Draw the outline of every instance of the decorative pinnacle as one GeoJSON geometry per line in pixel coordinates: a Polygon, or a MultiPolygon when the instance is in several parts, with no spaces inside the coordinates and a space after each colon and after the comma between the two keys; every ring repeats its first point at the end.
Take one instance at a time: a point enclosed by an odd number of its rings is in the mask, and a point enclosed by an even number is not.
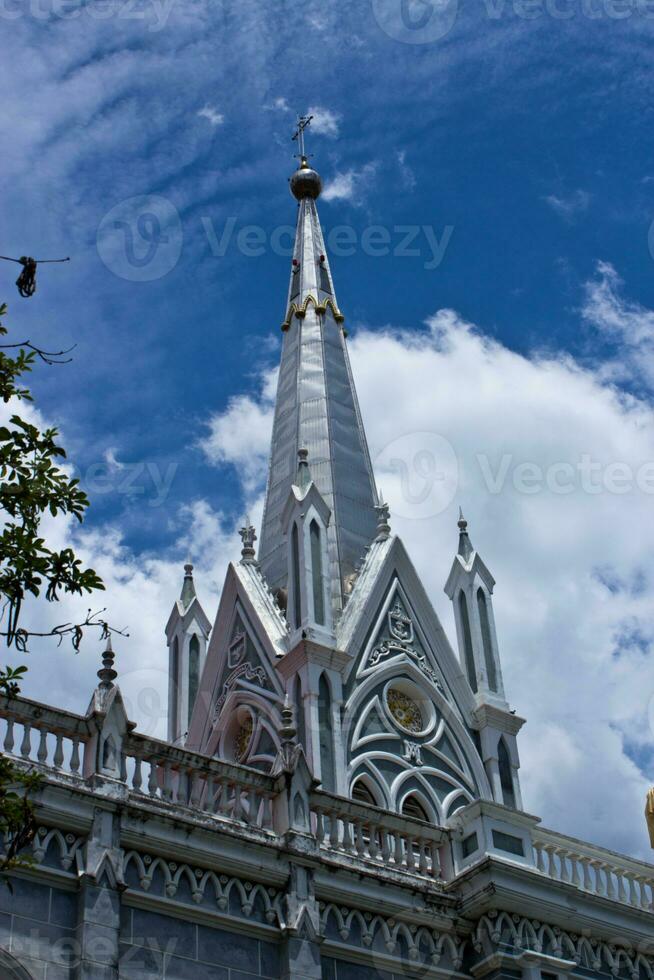
{"type": "Polygon", "coordinates": [[[459,508],[459,519],[457,523],[460,534],[459,539],[458,554],[463,557],[466,562],[468,561],[474,550],[469,537],[467,527],[468,527],[468,523],[464,517],[461,508],[459,508]]]}
{"type": "Polygon", "coordinates": [[[308,460],[309,451],[305,448],[298,449],[298,468],[296,480],[298,488],[303,492],[307,489],[311,481],[311,475],[308,460]]]}
{"type": "Polygon", "coordinates": [[[379,499],[379,503],[375,508],[377,515],[377,540],[385,540],[389,537],[391,529],[390,524],[390,509],[388,503],[384,501],[381,489],[378,494],[379,499]]]}
{"type": "Polygon", "coordinates": [[[297,734],[297,730],[294,723],[294,712],[289,700],[288,690],[285,695],[284,705],[281,711],[281,718],[282,722],[279,733],[282,743],[290,743],[294,742],[297,734]]]}
{"type": "Polygon", "coordinates": [[[194,567],[189,557],[184,565],[184,577],[180,599],[186,609],[195,597],[196,593],[193,577],[193,569],[194,567]]]}
{"type": "Polygon", "coordinates": [[[108,633],[105,650],[102,655],[102,668],[96,673],[100,681],[100,687],[109,688],[113,686],[113,682],[117,676],[117,672],[114,668],[114,654],[111,641],[111,635],[108,633]]]}
{"type": "Polygon", "coordinates": [[[242,540],[241,563],[255,564],[255,552],[254,543],[257,539],[254,526],[250,522],[249,516],[247,514],[245,524],[239,531],[242,540]]]}

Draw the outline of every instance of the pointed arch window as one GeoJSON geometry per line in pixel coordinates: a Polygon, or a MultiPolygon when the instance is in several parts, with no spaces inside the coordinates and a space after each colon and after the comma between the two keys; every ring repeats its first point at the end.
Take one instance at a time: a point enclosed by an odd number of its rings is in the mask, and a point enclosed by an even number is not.
{"type": "Polygon", "coordinates": [[[299,534],[297,524],[294,522],[291,534],[293,590],[293,614],[294,618],[293,627],[298,628],[301,624],[301,600],[300,577],[299,542],[299,534]]]}
{"type": "Polygon", "coordinates": [[[199,670],[200,648],[199,640],[197,635],[193,634],[190,640],[189,647],[188,680],[188,722],[190,723],[192,713],[198,690],[199,680],[199,670]]]}
{"type": "Polygon", "coordinates": [[[172,649],[171,668],[171,675],[170,679],[171,687],[170,709],[171,715],[171,732],[173,740],[177,736],[179,715],[178,706],[179,680],[179,643],[177,635],[173,641],[172,649]]]}
{"type": "Polygon", "coordinates": [[[482,587],[479,587],[477,594],[477,600],[481,630],[484,658],[489,687],[491,691],[497,692],[497,675],[491,640],[491,634],[488,607],[485,593],[482,587]]]}
{"type": "Polygon", "coordinates": [[[504,805],[512,808],[516,808],[516,802],[512,768],[509,753],[505,743],[504,739],[500,739],[498,746],[498,764],[502,794],[504,805]]]}
{"type": "Polygon", "coordinates": [[[314,615],[315,622],[319,625],[324,625],[325,619],[324,584],[323,580],[321,534],[317,521],[313,519],[310,525],[310,538],[312,573],[312,580],[314,615]]]}
{"type": "Polygon", "coordinates": [[[402,804],[402,814],[413,819],[418,819],[424,821],[429,822],[429,817],[424,807],[419,799],[414,793],[405,798],[402,804]]]}
{"type": "Polygon", "coordinates": [[[379,805],[372,791],[364,780],[359,778],[354,784],[351,791],[352,799],[355,801],[366,805],[379,806],[379,805]]]}
{"type": "Polygon", "coordinates": [[[466,670],[469,683],[472,691],[476,693],[478,689],[476,674],[468,608],[466,597],[463,591],[460,591],[458,600],[460,613],[461,627],[463,635],[464,654],[466,670]]]}
{"type": "Polygon", "coordinates": [[[319,684],[319,732],[320,754],[322,788],[329,792],[333,792],[335,788],[334,743],[333,731],[331,695],[328,682],[323,672],[319,684]]]}

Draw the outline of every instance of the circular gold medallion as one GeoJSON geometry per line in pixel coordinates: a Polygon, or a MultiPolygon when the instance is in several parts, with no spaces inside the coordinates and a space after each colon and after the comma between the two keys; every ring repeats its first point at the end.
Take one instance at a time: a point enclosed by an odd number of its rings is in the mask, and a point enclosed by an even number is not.
{"type": "Polygon", "coordinates": [[[390,688],[387,693],[387,700],[388,708],[392,716],[399,725],[405,729],[412,732],[418,732],[423,730],[424,724],[422,713],[417,702],[412,699],[402,691],[395,688],[390,688]]]}

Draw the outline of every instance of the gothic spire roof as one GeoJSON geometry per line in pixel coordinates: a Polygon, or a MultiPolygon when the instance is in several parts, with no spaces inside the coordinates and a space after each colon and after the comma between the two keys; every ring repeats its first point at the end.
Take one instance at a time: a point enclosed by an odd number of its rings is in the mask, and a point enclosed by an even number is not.
{"type": "Polygon", "coordinates": [[[320,176],[308,164],[303,148],[299,168],[291,179],[291,190],[298,201],[298,217],[290,280],[274,420],[268,482],[259,553],[260,567],[272,589],[286,586],[287,573],[286,544],[279,521],[297,474],[298,451],[306,449],[312,479],[331,511],[328,539],[332,604],[334,613],[341,609],[345,581],[377,533],[376,492],[371,463],[348,358],[343,328],[316,206],[321,186],[320,176]]]}

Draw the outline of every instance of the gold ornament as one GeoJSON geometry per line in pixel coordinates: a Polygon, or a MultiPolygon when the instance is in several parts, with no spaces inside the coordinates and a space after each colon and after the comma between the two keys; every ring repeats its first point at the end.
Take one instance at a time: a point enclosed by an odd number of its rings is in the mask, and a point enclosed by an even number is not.
{"type": "Polygon", "coordinates": [[[243,761],[247,754],[253,732],[254,722],[252,715],[248,713],[246,720],[241,726],[237,734],[235,746],[235,755],[237,763],[243,761]]]}
{"type": "Polygon", "coordinates": [[[406,730],[416,733],[424,729],[423,717],[419,705],[402,691],[397,689],[392,688],[387,691],[387,702],[389,710],[396,722],[406,730]]]}

